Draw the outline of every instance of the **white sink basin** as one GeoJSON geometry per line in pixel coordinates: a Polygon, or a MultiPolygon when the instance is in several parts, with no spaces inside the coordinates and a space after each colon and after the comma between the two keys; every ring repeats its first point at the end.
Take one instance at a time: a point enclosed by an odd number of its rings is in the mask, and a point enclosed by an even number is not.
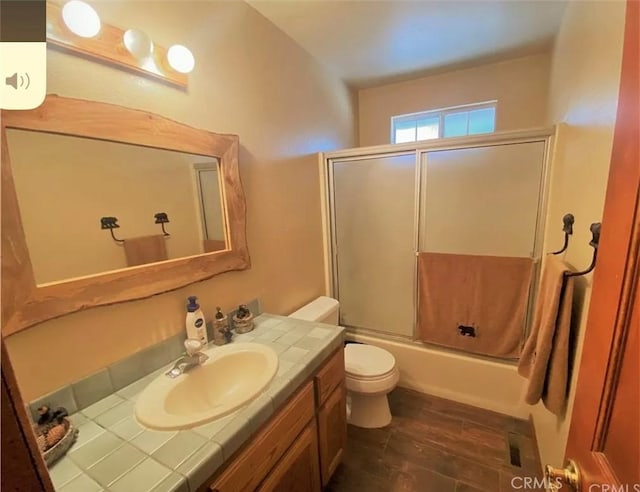
{"type": "Polygon", "coordinates": [[[212,348],[204,352],[210,358],[202,364],[174,378],[162,374],[149,384],[141,394],[135,406],[135,415],[139,422],[149,428],[161,430],[184,429],[203,424],[229,414],[252,400],[265,390],[277,372],[278,366],[278,358],[275,352],[267,346],[251,343],[234,343],[225,346],[212,348]]]}

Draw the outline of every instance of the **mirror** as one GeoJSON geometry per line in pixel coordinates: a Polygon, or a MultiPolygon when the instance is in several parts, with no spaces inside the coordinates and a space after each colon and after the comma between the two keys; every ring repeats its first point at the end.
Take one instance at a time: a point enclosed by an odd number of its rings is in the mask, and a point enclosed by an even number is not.
{"type": "Polygon", "coordinates": [[[245,203],[238,171],[238,137],[195,129],[153,114],[101,103],[48,96],[43,105],[33,111],[2,111],[2,288],[7,302],[3,302],[3,335],[9,334],[39,322],[89,307],[145,297],[184,286],[226,271],[248,268],[249,262],[245,233],[245,203]]]}
{"type": "Polygon", "coordinates": [[[122,269],[127,267],[196,255],[225,249],[224,220],[221,198],[217,158],[98,140],[16,129],[7,129],[7,139],[13,177],[27,245],[37,285],[122,269]],[[116,217],[114,229],[101,228],[104,217],[116,217]],[[158,220],[156,214],[166,214],[158,220]]]}

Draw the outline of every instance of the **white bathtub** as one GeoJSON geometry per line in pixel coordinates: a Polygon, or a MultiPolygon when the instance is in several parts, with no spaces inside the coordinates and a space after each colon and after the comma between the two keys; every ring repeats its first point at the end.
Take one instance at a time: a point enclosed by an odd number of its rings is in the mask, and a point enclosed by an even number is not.
{"type": "Polygon", "coordinates": [[[478,358],[426,346],[418,343],[394,341],[369,335],[348,333],[346,339],[370,344],[386,349],[395,356],[400,372],[399,386],[448,399],[525,419],[529,419],[530,407],[523,402],[524,379],[518,375],[516,365],[478,358]]]}

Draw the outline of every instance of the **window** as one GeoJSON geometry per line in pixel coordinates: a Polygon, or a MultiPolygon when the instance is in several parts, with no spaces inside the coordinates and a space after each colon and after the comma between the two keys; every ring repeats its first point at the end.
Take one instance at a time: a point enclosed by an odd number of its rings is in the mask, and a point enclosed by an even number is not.
{"type": "Polygon", "coordinates": [[[431,139],[462,136],[495,132],[496,101],[482,103],[446,108],[438,110],[395,116],[391,118],[391,143],[404,143],[431,139]]]}

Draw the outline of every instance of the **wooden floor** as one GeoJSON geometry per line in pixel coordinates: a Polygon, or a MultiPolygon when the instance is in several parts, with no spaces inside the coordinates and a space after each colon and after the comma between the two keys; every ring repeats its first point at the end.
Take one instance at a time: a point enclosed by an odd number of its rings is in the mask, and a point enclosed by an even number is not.
{"type": "Polygon", "coordinates": [[[389,492],[393,491],[446,492],[503,492],[515,490],[534,490],[524,487],[523,477],[540,477],[540,467],[529,422],[454,402],[398,388],[388,395],[393,419],[391,425],[382,429],[364,429],[348,426],[347,455],[326,490],[337,492],[389,492]]]}

